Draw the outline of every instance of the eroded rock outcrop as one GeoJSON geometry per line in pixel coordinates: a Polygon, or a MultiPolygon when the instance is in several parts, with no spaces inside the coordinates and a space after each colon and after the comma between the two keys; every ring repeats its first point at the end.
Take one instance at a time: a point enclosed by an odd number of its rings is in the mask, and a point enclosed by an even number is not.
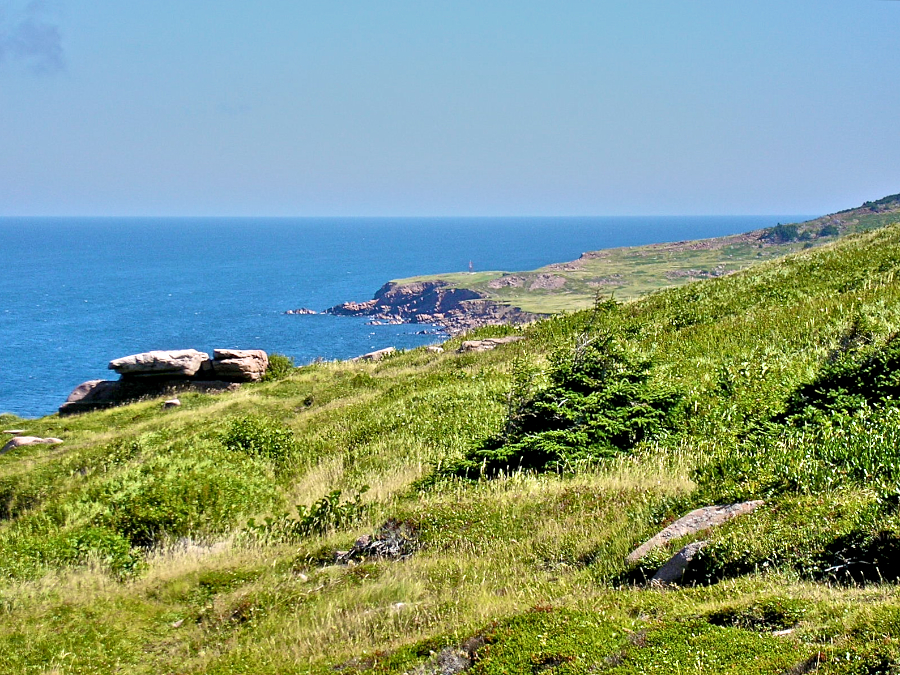
{"type": "Polygon", "coordinates": [[[264,350],[215,349],[212,364],[212,371],[217,379],[236,382],[257,382],[262,380],[268,367],[268,355],[264,350]]]}
{"type": "Polygon", "coordinates": [[[524,340],[524,336],[505,336],[507,337],[489,338],[481,340],[474,340],[464,341],[458,350],[459,353],[468,352],[480,352],[492,350],[501,345],[524,340]]]}
{"type": "Polygon", "coordinates": [[[687,535],[699,533],[715,527],[736,517],[752,512],[765,503],[760,500],[746,502],[727,505],[703,507],[692,511],[668,526],[628,555],[625,560],[630,564],[636,563],[645,555],[655,548],[666,545],[668,542],[687,535]]]}
{"type": "Polygon", "coordinates": [[[190,377],[199,372],[204,363],[209,361],[209,355],[193,349],[186,350],[153,351],[136,354],[112,360],[107,367],[121,375],[126,375],[136,377],[190,377]]]}
{"type": "Polygon", "coordinates": [[[170,397],[183,392],[219,393],[238,389],[244,382],[257,382],[263,378],[268,366],[268,354],[261,350],[216,349],[212,360],[207,353],[190,350],[150,351],[115,359],[109,363],[109,368],[120,374],[120,380],[91,380],[78,385],[59,409],[60,416],[113,407],[149,398],[170,397]]]}
{"type": "Polygon", "coordinates": [[[683,576],[689,564],[696,556],[709,543],[706,541],[698,541],[685,546],[680,550],[658,570],[652,578],[650,582],[651,586],[666,586],[678,582],[683,576]]]}
{"type": "Polygon", "coordinates": [[[392,354],[397,351],[395,347],[389,347],[364,354],[354,358],[350,361],[379,361],[392,354]]]}
{"type": "Polygon", "coordinates": [[[325,310],[327,314],[342,316],[368,316],[383,323],[421,323],[438,325],[451,334],[459,333],[479,327],[506,323],[519,324],[536,320],[542,316],[526,312],[517,308],[500,304],[488,299],[480,292],[463,288],[455,288],[442,281],[425,281],[405,284],[387,283],[375,295],[374,299],[364,302],[347,302],[325,310]]]}

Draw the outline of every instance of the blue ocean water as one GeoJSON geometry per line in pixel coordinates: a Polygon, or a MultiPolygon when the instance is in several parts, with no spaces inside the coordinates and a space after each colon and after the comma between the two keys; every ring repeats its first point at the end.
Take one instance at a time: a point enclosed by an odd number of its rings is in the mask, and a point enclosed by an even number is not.
{"type": "Polygon", "coordinates": [[[164,218],[160,219],[0,218],[0,248],[5,269],[0,278],[0,410],[30,417],[53,413],[77,384],[90,379],[110,378],[109,359],[154,349],[260,348],[293,356],[299,365],[318,358],[341,359],[389,346],[407,348],[436,341],[435,335],[416,335],[422,326],[368,326],[362,318],[284,315],[285,310],[302,307],[320,310],[347,300],[367,300],[387,280],[415,275],[467,270],[470,259],[476,270],[525,270],[578,257],[582,252],[601,248],[719,236],[805,219],[800,216],[735,217],[454,218],[380,219],[325,218],[289,219],[164,218]]]}

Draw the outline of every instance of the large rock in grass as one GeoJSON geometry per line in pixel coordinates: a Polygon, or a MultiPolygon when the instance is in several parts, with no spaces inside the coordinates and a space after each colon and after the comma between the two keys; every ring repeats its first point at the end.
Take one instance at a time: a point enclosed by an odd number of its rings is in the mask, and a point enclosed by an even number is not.
{"type": "Polygon", "coordinates": [[[215,349],[212,364],[212,370],[216,379],[233,382],[257,382],[263,379],[268,367],[268,357],[266,351],[260,350],[215,349]]]}
{"type": "Polygon", "coordinates": [[[683,576],[689,564],[696,556],[708,543],[707,541],[698,541],[687,545],[678,552],[658,570],[650,582],[651,586],[666,586],[678,582],[683,576]]]}
{"type": "Polygon", "coordinates": [[[63,443],[61,439],[52,437],[46,438],[27,436],[17,436],[6,443],[0,450],[0,454],[3,454],[15,448],[25,446],[43,444],[53,445],[63,443]]]}
{"type": "Polygon", "coordinates": [[[192,377],[199,371],[205,362],[209,361],[209,355],[192,349],[187,350],[153,351],[136,354],[116,359],[110,362],[108,367],[124,377],[192,377]]]}
{"type": "Polygon", "coordinates": [[[480,340],[474,340],[464,341],[457,352],[480,352],[492,350],[501,345],[524,340],[525,336],[509,336],[505,337],[491,338],[480,340]]]}
{"type": "Polygon", "coordinates": [[[59,415],[65,415],[94,410],[117,405],[121,398],[121,386],[119,381],[97,380],[91,380],[78,385],[69,396],[66,401],[59,409],[59,415]]]}
{"type": "Polygon", "coordinates": [[[217,380],[204,380],[180,377],[174,378],[152,377],[150,378],[124,378],[117,381],[92,380],[79,385],[59,409],[61,416],[104,409],[157,397],[171,397],[182,392],[195,392],[215,394],[240,389],[240,383],[217,380]]]}
{"type": "Polygon", "coordinates": [[[727,505],[702,507],[691,512],[671,524],[628,555],[626,561],[631,564],[635,563],[652,550],[684,536],[705,531],[728,521],[735,517],[752,512],[763,504],[763,501],[759,500],[727,505]]]}
{"type": "Polygon", "coordinates": [[[379,361],[392,354],[397,351],[395,347],[388,347],[383,349],[371,352],[351,359],[351,361],[379,361]]]}

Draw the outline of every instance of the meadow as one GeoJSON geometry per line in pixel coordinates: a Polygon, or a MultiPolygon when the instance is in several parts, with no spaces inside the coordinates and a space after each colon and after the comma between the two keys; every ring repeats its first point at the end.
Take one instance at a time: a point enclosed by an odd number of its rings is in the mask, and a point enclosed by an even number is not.
{"type": "Polygon", "coordinates": [[[158,399],[75,417],[0,418],[0,426],[65,439],[60,446],[15,449],[0,458],[0,671],[14,673],[572,673],[900,673],[900,445],[900,337],[900,223],[877,229],[849,234],[746,269],[621,302],[601,293],[591,307],[526,326],[482,328],[479,337],[519,334],[525,339],[483,353],[457,352],[463,337],[446,342],[442,354],[416,348],[377,362],[319,362],[227,395],[185,394],[180,408],[164,409],[158,399]],[[626,554],[693,507],[763,499],[764,506],[702,535],[708,542],[677,587],[650,587],[647,578],[689,539],[678,540],[629,566],[626,554]],[[363,535],[377,535],[388,521],[407,533],[403,557],[336,559],[363,535]]]}

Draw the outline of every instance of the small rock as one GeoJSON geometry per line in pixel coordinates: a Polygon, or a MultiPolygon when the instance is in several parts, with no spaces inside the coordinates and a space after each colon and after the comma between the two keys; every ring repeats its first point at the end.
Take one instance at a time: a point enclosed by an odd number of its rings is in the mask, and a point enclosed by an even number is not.
{"type": "Polygon", "coordinates": [[[5,444],[0,450],[0,454],[3,454],[13,449],[18,447],[42,444],[46,444],[53,445],[63,443],[62,439],[51,437],[45,438],[30,436],[16,436],[5,444]]]}
{"type": "Polygon", "coordinates": [[[430,345],[426,347],[426,351],[433,353],[439,354],[444,353],[444,348],[438,345],[430,345]]]}
{"type": "Polygon", "coordinates": [[[665,586],[676,582],[681,579],[688,565],[700,550],[706,546],[708,542],[704,541],[700,541],[689,544],[683,548],[677,553],[658,570],[650,582],[652,586],[665,586]]]}
{"type": "Polygon", "coordinates": [[[773,636],[780,637],[789,635],[794,632],[794,628],[790,628],[788,629],[773,631],[772,634],[773,636]]]}
{"type": "Polygon", "coordinates": [[[391,354],[397,351],[395,347],[390,347],[375,351],[353,358],[351,361],[379,361],[391,354]]]}
{"type": "Polygon", "coordinates": [[[458,351],[459,353],[468,352],[479,352],[492,350],[501,345],[524,340],[525,336],[508,336],[499,338],[490,338],[482,340],[474,340],[464,341],[458,351]]]}
{"type": "Polygon", "coordinates": [[[291,315],[315,315],[318,313],[312,309],[306,308],[300,308],[296,309],[288,310],[284,314],[291,315]]]}
{"type": "Polygon", "coordinates": [[[172,629],[173,628],[179,628],[184,623],[184,619],[179,619],[171,624],[172,629]]]}
{"type": "Polygon", "coordinates": [[[336,551],[336,563],[349,564],[355,560],[359,560],[367,558],[379,558],[402,559],[409,557],[415,550],[417,546],[417,535],[415,529],[411,524],[393,519],[388,519],[375,535],[363,535],[357,539],[352,549],[348,551],[336,551]]]}
{"type": "Polygon", "coordinates": [[[169,399],[164,402],[163,407],[167,409],[170,408],[181,406],[181,402],[178,398],[169,399]]]}
{"type": "Polygon", "coordinates": [[[25,430],[19,429],[14,429],[10,430],[4,430],[3,433],[7,434],[16,435],[24,433],[25,430]]]}
{"type": "Polygon", "coordinates": [[[765,503],[760,500],[728,505],[702,507],[691,512],[671,524],[628,555],[625,561],[631,564],[635,563],[650,551],[666,544],[670,541],[686,535],[698,533],[719,525],[735,517],[749,513],[765,503]]]}

